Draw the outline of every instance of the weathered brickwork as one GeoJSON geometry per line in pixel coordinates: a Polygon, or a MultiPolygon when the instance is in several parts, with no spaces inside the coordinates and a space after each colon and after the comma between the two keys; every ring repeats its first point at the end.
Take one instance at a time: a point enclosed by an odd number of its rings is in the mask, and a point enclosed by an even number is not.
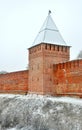
{"type": "Polygon", "coordinates": [[[39,44],[30,48],[29,49],[29,70],[15,72],[4,74],[0,74],[0,93],[14,93],[25,94],[30,93],[46,95],[61,96],[73,96],[82,97],[82,60],[80,59],[70,61],[70,47],[68,46],[54,45],[52,44],[42,43],[40,44],[39,44]]]}
{"type": "Polygon", "coordinates": [[[38,45],[40,46],[33,47],[32,49],[29,49],[29,76],[28,89],[28,93],[38,93],[36,94],[40,93],[38,94],[43,94],[43,56],[42,49],[42,45],[38,45]]]}
{"type": "Polygon", "coordinates": [[[56,65],[54,65],[54,94],[57,95],[62,95],[77,96],[82,97],[82,60],[78,59],[79,60],[75,60],[64,63],[60,63],[56,65]]]}
{"type": "Polygon", "coordinates": [[[67,61],[69,60],[69,56],[70,48],[69,46],[62,46],[44,43],[42,43],[29,49],[29,75],[28,92],[31,93],[44,94],[48,94],[52,95],[53,93],[53,68],[53,64],[56,64],[62,62],[67,61]]]}
{"type": "Polygon", "coordinates": [[[70,47],[68,46],[63,46],[48,44],[43,44],[43,43],[29,49],[29,73],[28,92],[31,93],[43,94],[47,94],[55,96],[63,96],[61,95],[70,96],[77,96],[82,97],[82,60],[76,60],[70,61],[70,47]]]}
{"type": "Polygon", "coordinates": [[[0,74],[0,93],[16,93],[23,94],[27,93],[28,89],[28,71],[27,70],[25,71],[21,71],[15,72],[4,74],[0,74]]]}

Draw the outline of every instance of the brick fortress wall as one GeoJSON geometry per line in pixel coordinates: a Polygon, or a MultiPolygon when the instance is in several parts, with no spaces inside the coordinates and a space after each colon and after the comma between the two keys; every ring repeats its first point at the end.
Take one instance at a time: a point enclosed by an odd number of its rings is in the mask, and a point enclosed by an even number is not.
{"type": "Polygon", "coordinates": [[[0,93],[9,93],[26,94],[27,92],[29,93],[42,94],[44,95],[49,94],[55,96],[75,96],[82,97],[82,61],[81,59],[70,61],[69,62],[70,54],[70,47],[57,45],[47,44],[42,43],[29,49],[29,70],[15,72],[4,74],[0,74],[0,93]]]}
{"type": "Polygon", "coordinates": [[[28,89],[28,72],[26,69],[25,71],[21,71],[8,73],[4,74],[0,74],[0,93],[12,93],[23,94],[27,93],[28,89]]]}
{"type": "Polygon", "coordinates": [[[53,87],[54,87],[53,84],[53,64],[56,64],[61,62],[65,62],[69,60],[70,56],[70,47],[68,46],[57,45],[49,44],[45,44],[43,45],[44,47],[44,59],[43,63],[44,67],[43,74],[44,78],[43,76],[44,80],[44,94],[54,95],[52,94],[54,94],[53,87]]]}
{"type": "Polygon", "coordinates": [[[64,63],[60,63],[56,65],[54,65],[54,86],[53,90],[55,95],[62,95],[75,96],[82,97],[82,60],[78,60],[80,59],[76,60],[75,60],[64,63]]]}
{"type": "Polygon", "coordinates": [[[56,64],[61,62],[68,61],[70,57],[70,48],[69,46],[53,45],[55,44],[40,43],[39,45],[31,47],[30,49],[29,47],[29,77],[28,88],[28,92],[30,93],[45,94],[43,95],[48,94],[52,95],[53,93],[53,64],[56,64]]]}
{"type": "Polygon", "coordinates": [[[28,89],[28,93],[43,94],[44,90],[43,89],[43,58],[42,45],[37,45],[37,46],[30,48],[29,49],[29,74],[28,89]]]}

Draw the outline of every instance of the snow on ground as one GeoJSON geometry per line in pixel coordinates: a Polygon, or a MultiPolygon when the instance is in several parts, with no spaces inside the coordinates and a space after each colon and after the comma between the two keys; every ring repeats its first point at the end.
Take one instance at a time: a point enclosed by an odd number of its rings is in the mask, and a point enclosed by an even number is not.
{"type": "Polygon", "coordinates": [[[67,97],[59,97],[45,96],[33,94],[23,95],[5,94],[0,94],[0,130],[82,130],[82,99],[67,97]]]}
{"type": "Polygon", "coordinates": [[[33,94],[24,95],[20,95],[16,94],[18,95],[10,94],[0,94],[0,97],[15,98],[13,97],[18,98],[22,100],[26,99],[24,100],[32,98],[30,99],[45,99],[43,100],[47,99],[45,100],[51,100],[57,102],[62,102],[75,104],[80,105],[82,105],[82,99],[80,98],[66,97],[56,97],[50,96],[44,95],[46,96],[33,94]]]}

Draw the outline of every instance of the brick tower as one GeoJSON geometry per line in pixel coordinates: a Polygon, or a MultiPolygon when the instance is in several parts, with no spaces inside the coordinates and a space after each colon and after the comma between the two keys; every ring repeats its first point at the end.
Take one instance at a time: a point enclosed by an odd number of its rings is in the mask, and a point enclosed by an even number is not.
{"type": "Polygon", "coordinates": [[[55,24],[53,21],[50,13],[52,12],[50,10],[48,14],[48,15],[44,23],[35,40],[33,46],[29,48],[29,78],[28,89],[28,93],[44,94],[53,95],[53,64],[55,64],[67,61],[69,60],[70,48],[71,47],[67,46],[55,24]]]}

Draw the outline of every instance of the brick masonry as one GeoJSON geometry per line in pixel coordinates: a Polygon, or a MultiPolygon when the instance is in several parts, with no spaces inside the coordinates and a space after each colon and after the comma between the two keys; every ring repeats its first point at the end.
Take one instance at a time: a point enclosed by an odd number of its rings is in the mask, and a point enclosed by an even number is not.
{"type": "Polygon", "coordinates": [[[28,89],[28,72],[26,69],[25,71],[11,72],[13,73],[0,74],[0,93],[14,93],[23,94],[27,93],[28,89]]]}
{"type": "Polygon", "coordinates": [[[15,72],[4,74],[0,74],[0,93],[18,93],[23,94],[30,93],[47,95],[60,96],[75,96],[82,97],[82,60],[80,59],[78,59],[70,61],[70,47],[68,46],[55,45],[51,44],[43,43],[41,43],[28,49],[29,51],[29,70],[15,72]]]}
{"type": "Polygon", "coordinates": [[[68,61],[70,57],[69,53],[70,51],[70,47],[68,46],[62,46],[44,43],[42,43],[38,45],[33,47],[29,48],[29,74],[28,91],[30,93],[44,94],[48,94],[52,95],[53,93],[53,68],[53,64],[57,64],[61,62],[68,61]]]}
{"type": "Polygon", "coordinates": [[[75,96],[82,97],[82,60],[80,59],[76,60],[75,60],[60,64],[54,65],[54,91],[55,89],[54,94],[57,95],[64,95],[75,96]]]}

